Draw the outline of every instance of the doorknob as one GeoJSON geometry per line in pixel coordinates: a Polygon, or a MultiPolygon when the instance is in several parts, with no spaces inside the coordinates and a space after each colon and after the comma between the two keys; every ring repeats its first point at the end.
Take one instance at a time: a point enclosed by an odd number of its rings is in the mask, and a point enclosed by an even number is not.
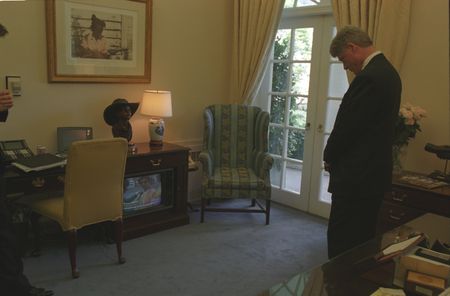
{"type": "Polygon", "coordinates": [[[308,121],[305,126],[305,131],[309,131],[311,126],[311,125],[308,121]]]}
{"type": "Polygon", "coordinates": [[[319,124],[317,130],[320,134],[321,133],[323,132],[323,125],[321,124],[319,124]]]}

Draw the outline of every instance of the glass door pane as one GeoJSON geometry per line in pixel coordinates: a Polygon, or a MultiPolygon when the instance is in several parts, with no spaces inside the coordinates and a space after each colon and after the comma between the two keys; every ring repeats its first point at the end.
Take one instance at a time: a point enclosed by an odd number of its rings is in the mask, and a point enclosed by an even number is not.
{"type": "MultiPolygon", "coordinates": [[[[336,59],[330,59],[328,49],[332,35],[331,28],[335,25],[331,14],[326,16],[288,17],[282,20],[274,42],[273,55],[269,69],[263,79],[261,89],[257,96],[257,105],[265,110],[269,110],[271,115],[269,126],[269,151],[275,160],[271,171],[272,193],[273,200],[299,209],[315,213],[314,204],[323,205],[329,205],[329,196],[327,196],[328,174],[322,170],[322,150],[324,146],[324,141],[332,128],[342,95],[346,91],[346,86],[341,83],[347,79],[341,75],[342,67],[336,59]]],[[[293,5],[301,4],[299,0],[291,3],[293,5]]]]}
{"type": "MultiPolygon", "coordinates": [[[[336,62],[330,55],[329,70],[328,96],[326,100],[326,105],[323,135],[323,142],[322,147],[324,148],[328,139],[328,137],[332,130],[340,104],[343,96],[348,87],[348,82],[346,72],[343,68],[342,64],[336,62]]],[[[331,204],[331,194],[327,191],[329,180],[329,173],[325,171],[323,165],[321,171],[319,201],[322,201],[331,204]]]]}
{"type": "Polygon", "coordinates": [[[299,27],[284,29],[279,29],[276,35],[273,51],[273,58],[271,79],[272,83],[269,94],[270,100],[270,111],[271,117],[269,129],[269,151],[275,159],[274,167],[271,172],[272,186],[287,194],[292,199],[297,199],[301,196],[303,164],[308,125],[307,121],[310,98],[311,69],[313,44],[314,27],[299,27]]]}
{"type": "MultiPolygon", "coordinates": [[[[341,63],[336,59],[331,57],[328,52],[327,48],[324,48],[321,57],[322,64],[321,69],[323,82],[319,94],[321,100],[318,105],[317,118],[320,123],[316,129],[316,137],[314,145],[314,149],[318,152],[314,157],[314,164],[312,170],[310,208],[310,212],[324,217],[328,217],[331,204],[331,195],[328,191],[329,177],[329,173],[324,170],[323,161],[323,150],[325,147],[329,136],[333,128],[337,113],[343,97],[348,87],[347,75],[341,63]]],[[[335,36],[336,32],[333,20],[329,19],[326,23],[325,28],[325,32],[330,40],[335,36]]]]}

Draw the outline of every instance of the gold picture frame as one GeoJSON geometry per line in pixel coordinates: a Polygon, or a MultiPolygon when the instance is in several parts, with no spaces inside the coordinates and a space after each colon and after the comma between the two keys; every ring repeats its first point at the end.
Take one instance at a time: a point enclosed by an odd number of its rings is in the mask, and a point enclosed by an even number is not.
{"type": "Polygon", "coordinates": [[[151,76],[151,34],[152,0],[46,0],[46,22],[47,44],[48,82],[76,82],[99,83],[149,83],[151,76]]]}

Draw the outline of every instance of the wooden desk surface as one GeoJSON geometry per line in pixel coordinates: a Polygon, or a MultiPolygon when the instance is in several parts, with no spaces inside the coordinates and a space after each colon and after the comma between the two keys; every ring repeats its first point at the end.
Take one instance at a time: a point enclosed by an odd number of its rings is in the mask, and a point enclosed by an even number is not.
{"type": "MultiPolygon", "coordinates": [[[[144,175],[160,174],[167,177],[161,180],[166,191],[167,203],[157,209],[150,207],[124,214],[124,239],[132,238],[153,232],[189,223],[189,217],[187,213],[188,160],[189,148],[170,143],[165,143],[161,146],[151,146],[147,143],[135,143],[136,150],[128,155],[125,172],[125,178],[144,175]],[[163,175],[167,171],[171,172],[163,175]]],[[[62,196],[64,185],[62,181],[65,172],[63,167],[35,172],[25,173],[12,166],[7,168],[1,176],[0,185],[0,198],[8,198],[12,201],[26,195],[51,196],[62,196]],[[39,180],[41,185],[36,185],[39,180]]]]}
{"type": "Polygon", "coordinates": [[[431,189],[424,188],[419,186],[417,186],[400,181],[399,178],[404,176],[407,175],[411,175],[426,176],[423,174],[421,174],[413,172],[408,172],[408,171],[403,174],[399,176],[394,176],[393,179],[393,184],[409,188],[420,191],[429,192],[440,195],[448,197],[450,202],[450,184],[446,185],[448,186],[443,186],[431,189]]]}
{"type": "Polygon", "coordinates": [[[327,262],[309,271],[300,273],[285,281],[275,285],[259,294],[261,296],[277,296],[281,295],[302,296],[324,295],[333,296],[364,295],[369,295],[378,289],[380,286],[385,287],[396,288],[393,284],[395,265],[392,260],[382,264],[377,264],[370,259],[377,253],[400,237],[400,241],[406,238],[417,229],[410,227],[413,226],[427,234],[435,233],[436,237],[447,243],[450,238],[450,218],[445,217],[432,214],[426,214],[408,223],[390,231],[327,262]],[[443,237],[434,231],[438,228],[443,230],[443,237]]]}
{"type": "Polygon", "coordinates": [[[161,146],[150,146],[149,143],[135,143],[136,149],[137,150],[133,153],[129,153],[127,157],[133,157],[145,154],[150,154],[154,155],[161,154],[169,152],[182,151],[187,151],[190,149],[189,148],[175,144],[171,143],[163,142],[165,143],[161,146]]]}
{"type": "MultiPolygon", "coordinates": [[[[128,153],[128,158],[142,157],[144,155],[154,155],[163,154],[169,152],[185,151],[189,151],[189,148],[175,144],[166,142],[161,146],[150,146],[149,143],[135,143],[136,147],[136,151],[132,153],[128,153]]],[[[7,179],[11,178],[20,177],[27,177],[42,176],[58,174],[62,174],[65,172],[63,167],[44,170],[36,172],[32,172],[26,173],[15,167],[10,165],[5,168],[2,176],[7,179]]]]}

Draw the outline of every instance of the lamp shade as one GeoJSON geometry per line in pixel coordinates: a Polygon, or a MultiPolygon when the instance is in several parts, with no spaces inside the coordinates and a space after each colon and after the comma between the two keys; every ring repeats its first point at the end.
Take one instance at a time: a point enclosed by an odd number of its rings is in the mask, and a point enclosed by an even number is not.
{"type": "Polygon", "coordinates": [[[157,117],[172,117],[172,112],[171,91],[144,90],[140,114],[147,115],[157,117]]]}

